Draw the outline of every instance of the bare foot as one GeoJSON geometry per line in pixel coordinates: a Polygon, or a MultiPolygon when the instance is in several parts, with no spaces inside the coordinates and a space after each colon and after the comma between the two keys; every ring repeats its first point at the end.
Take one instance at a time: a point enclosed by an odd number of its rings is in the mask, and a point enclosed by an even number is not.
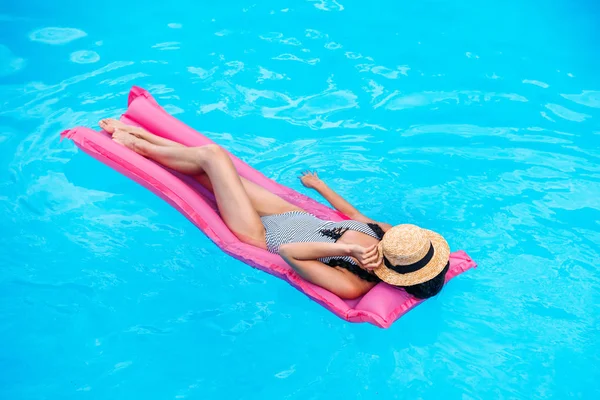
{"type": "Polygon", "coordinates": [[[116,142],[145,157],[148,156],[152,149],[152,144],[145,140],[136,136],[136,135],[127,130],[115,129],[112,135],[112,139],[116,142]]]}
{"type": "Polygon", "coordinates": [[[130,149],[135,151],[136,143],[135,143],[138,139],[133,135],[127,131],[117,128],[113,130],[112,137],[114,141],[130,149]]]}
{"type": "Polygon", "coordinates": [[[130,131],[131,128],[134,128],[116,119],[111,118],[108,118],[104,119],[99,122],[99,126],[104,130],[112,135],[117,130],[130,131]]]}

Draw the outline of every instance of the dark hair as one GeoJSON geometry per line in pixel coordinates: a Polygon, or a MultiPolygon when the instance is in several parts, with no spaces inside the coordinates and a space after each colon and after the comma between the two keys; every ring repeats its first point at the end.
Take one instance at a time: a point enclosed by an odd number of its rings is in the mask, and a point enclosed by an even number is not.
{"type": "Polygon", "coordinates": [[[426,299],[434,296],[440,292],[445,282],[445,276],[449,268],[449,263],[447,263],[444,269],[435,277],[430,280],[416,285],[402,287],[406,290],[407,294],[408,293],[419,299],[426,299]]]}
{"type": "Polygon", "coordinates": [[[374,223],[368,223],[367,225],[369,226],[378,237],[379,240],[382,240],[385,233],[381,227],[378,224],[374,223]]]}
{"type": "MultiPolygon", "coordinates": [[[[449,267],[449,262],[442,271],[435,277],[428,281],[419,284],[408,286],[396,286],[404,289],[406,292],[419,299],[426,299],[434,296],[440,292],[445,282],[445,277],[449,267]]],[[[380,241],[383,238],[384,232],[379,225],[371,223],[367,225],[378,235],[380,241]]]]}

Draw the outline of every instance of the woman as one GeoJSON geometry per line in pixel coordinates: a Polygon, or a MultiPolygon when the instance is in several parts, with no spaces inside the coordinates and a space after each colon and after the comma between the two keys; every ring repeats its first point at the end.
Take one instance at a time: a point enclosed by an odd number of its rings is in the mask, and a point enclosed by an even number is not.
{"type": "Polygon", "coordinates": [[[305,186],[316,190],[339,211],[352,219],[340,222],[324,221],[289,203],[278,196],[239,176],[227,152],[216,144],[199,147],[188,147],[150,133],[141,128],[127,125],[115,119],[103,119],[99,124],[102,129],[111,134],[115,141],[142,155],[178,172],[194,176],[214,193],[221,217],[233,233],[242,241],[280,255],[303,278],[345,299],[353,299],[362,296],[380,281],[399,287],[418,298],[429,298],[441,290],[449,264],[449,248],[447,242],[439,235],[412,225],[391,225],[374,221],[363,215],[330,188],[314,173],[305,172],[300,179],[305,186]]]}

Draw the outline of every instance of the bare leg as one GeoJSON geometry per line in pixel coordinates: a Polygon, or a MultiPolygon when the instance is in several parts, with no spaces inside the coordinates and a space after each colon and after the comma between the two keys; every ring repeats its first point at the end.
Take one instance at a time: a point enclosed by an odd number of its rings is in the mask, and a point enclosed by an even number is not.
{"type": "Polygon", "coordinates": [[[128,132],[137,137],[145,140],[153,144],[161,146],[186,147],[183,144],[152,134],[144,129],[139,127],[128,125],[116,119],[108,118],[100,121],[99,126],[111,135],[114,134],[115,130],[120,130],[128,132]]]}
{"type": "Polygon", "coordinates": [[[134,136],[128,132],[117,129],[113,135],[113,139],[141,155],[149,158],[179,172],[192,175],[196,175],[205,172],[211,182],[221,216],[226,224],[243,242],[260,247],[265,248],[265,231],[259,215],[255,209],[228,154],[220,147],[216,145],[208,145],[200,147],[192,147],[158,146],[134,136]]]}
{"type": "MultiPolygon", "coordinates": [[[[240,177],[244,188],[256,212],[261,216],[265,216],[284,213],[292,211],[306,211],[301,208],[297,207],[275,194],[270,192],[262,187],[242,177],[240,177]]],[[[209,178],[206,174],[202,174],[195,177],[198,182],[208,189],[214,192],[213,186],[209,178]]]]}
{"type": "MultiPolygon", "coordinates": [[[[270,215],[283,213],[291,211],[305,211],[282,199],[277,195],[270,192],[258,185],[240,176],[244,188],[254,207],[260,216],[270,215]]],[[[126,131],[139,138],[156,145],[173,147],[186,148],[186,146],[174,141],[169,140],[153,134],[141,128],[127,125],[118,120],[109,118],[100,121],[99,126],[109,133],[113,134],[117,130],[126,131]]],[[[214,191],[210,180],[208,176],[202,172],[199,174],[193,174],[198,181],[209,190],[214,191]]],[[[184,162],[182,162],[182,168],[190,167],[184,162]]],[[[192,170],[195,167],[191,166],[192,170]]]]}

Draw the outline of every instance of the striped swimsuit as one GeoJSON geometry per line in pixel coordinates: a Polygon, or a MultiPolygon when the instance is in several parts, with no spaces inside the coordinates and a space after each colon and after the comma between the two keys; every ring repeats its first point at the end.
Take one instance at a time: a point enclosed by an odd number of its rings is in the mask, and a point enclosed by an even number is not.
{"type": "MultiPolygon", "coordinates": [[[[357,231],[378,239],[378,236],[367,224],[351,220],[336,222],[322,220],[311,214],[300,211],[293,211],[285,213],[261,217],[265,230],[266,245],[269,252],[278,254],[281,245],[289,243],[324,242],[334,244],[344,231],[349,230],[357,231]]],[[[320,258],[319,261],[331,266],[336,266],[336,260],[341,260],[347,262],[340,265],[365,280],[373,282],[378,281],[376,276],[360,268],[354,259],[348,256],[341,257],[330,257],[320,258]]]]}

